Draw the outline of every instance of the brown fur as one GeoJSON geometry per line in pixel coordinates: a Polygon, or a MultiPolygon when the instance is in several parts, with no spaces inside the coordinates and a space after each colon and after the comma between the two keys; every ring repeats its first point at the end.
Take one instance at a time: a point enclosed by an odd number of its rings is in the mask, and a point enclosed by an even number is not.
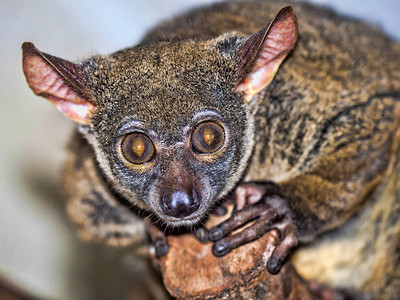
{"type": "Polygon", "coordinates": [[[241,79],[236,52],[247,38],[269,22],[280,8],[288,4],[284,1],[226,2],[194,11],[162,24],[149,32],[140,45],[106,56],[94,56],[80,63],[95,108],[87,125],[81,121],[80,130],[86,141],[76,137],[66,172],[66,185],[71,195],[68,210],[82,237],[120,245],[132,244],[144,238],[143,224],[138,216],[132,213],[131,206],[149,211],[170,226],[190,226],[204,218],[213,206],[239,183],[245,181],[275,181],[290,200],[289,205],[296,215],[296,224],[301,242],[316,241],[299,249],[292,259],[297,269],[306,279],[318,280],[334,287],[348,289],[365,298],[393,299],[400,294],[399,261],[399,197],[398,131],[400,119],[400,46],[378,30],[362,22],[338,16],[332,11],[297,2],[291,3],[299,21],[299,38],[295,49],[286,59],[271,83],[247,104],[236,88],[241,79]],[[163,215],[159,207],[160,186],[175,186],[173,171],[178,169],[188,176],[196,177],[204,200],[196,214],[196,220],[178,221],[163,215]],[[114,155],[116,137],[123,135],[131,119],[137,121],[155,142],[159,157],[156,163],[140,166],[140,170],[126,170],[114,155]],[[210,110],[218,111],[218,120],[227,124],[228,147],[220,155],[201,164],[189,154],[191,129],[203,118],[199,111],[210,117],[210,110]]]}

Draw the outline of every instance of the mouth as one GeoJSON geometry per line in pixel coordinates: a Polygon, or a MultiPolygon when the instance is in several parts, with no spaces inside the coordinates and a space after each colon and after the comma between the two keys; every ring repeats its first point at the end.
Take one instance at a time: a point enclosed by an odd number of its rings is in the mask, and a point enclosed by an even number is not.
{"type": "Polygon", "coordinates": [[[179,229],[177,228],[192,228],[197,225],[202,223],[207,216],[207,207],[203,207],[203,205],[200,205],[199,209],[195,212],[187,216],[183,217],[176,217],[165,214],[160,208],[154,210],[156,217],[163,226],[179,229]]]}
{"type": "Polygon", "coordinates": [[[182,218],[177,218],[164,215],[162,216],[158,216],[168,227],[172,227],[176,228],[183,227],[190,227],[190,228],[200,223],[201,221],[204,217],[202,214],[196,214],[194,215],[189,216],[182,218]]]}

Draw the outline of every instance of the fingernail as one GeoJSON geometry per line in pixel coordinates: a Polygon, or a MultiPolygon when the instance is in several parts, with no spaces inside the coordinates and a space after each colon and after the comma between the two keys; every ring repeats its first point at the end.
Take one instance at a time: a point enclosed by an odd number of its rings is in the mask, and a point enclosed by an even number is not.
{"type": "Polygon", "coordinates": [[[212,241],[216,241],[222,238],[223,237],[222,230],[220,228],[216,227],[212,229],[211,229],[209,233],[209,239],[212,241]]]}
{"type": "Polygon", "coordinates": [[[281,269],[282,265],[282,261],[280,259],[273,257],[268,261],[267,266],[268,271],[272,274],[278,274],[281,269]]]}
{"type": "Polygon", "coordinates": [[[212,253],[213,251],[214,256],[219,257],[223,256],[230,252],[231,248],[230,250],[228,246],[225,242],[217,242],[213,245],[212,249],[212,253]]]}

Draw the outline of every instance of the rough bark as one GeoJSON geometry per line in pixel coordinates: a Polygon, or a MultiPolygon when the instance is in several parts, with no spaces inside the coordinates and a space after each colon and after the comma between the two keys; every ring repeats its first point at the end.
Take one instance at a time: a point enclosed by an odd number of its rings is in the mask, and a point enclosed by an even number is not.
{"type": "MultiPolygon", "coordinates": [[[[188,299],[296,299],[312,299],[304,281],[299,277],[288,261],[278,275],[272,275],[267,271],[266,265],[278,239],[277,231],[271,231],[257,240],[242,246],[223,257],[217,258],[211,252],[212,243],[202,244],[191,234],[171,235],[167,237],[170,248],[168,254],[156,261],[160,268],[165,286],[173,297],[188,299]]],[[[227,218],[228,214],[223,217],[211,216],[205,227],[209,228],[227,218]]]]}

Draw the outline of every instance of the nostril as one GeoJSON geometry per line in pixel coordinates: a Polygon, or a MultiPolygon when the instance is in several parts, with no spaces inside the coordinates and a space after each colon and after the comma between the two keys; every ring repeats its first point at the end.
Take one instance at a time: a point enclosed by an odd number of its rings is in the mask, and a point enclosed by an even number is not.
{"type": "Polygon", "coordinates": [[[171,196],[164,194],[162,197],[162,208],[164,212],[165,213],[169,215],[173,215],[170,202],[169,197],[171,196]]]}
{"type": "Polygon", "coordinates": [[[197,210],[198,206],[199,208],[200,201],[199,201],[197,192],[193,189],[192,192],[192,197],[193,201],[192,202],[191,207],[193,210],[193,211],[197,210]]]}
{"type": "Polygon", "coordinates": [[[171,194],[164,194],[162,198],[162,208],[165,213],[172,216],[182,218],[187,216],[197,210],[199,206],[199,202],[198,195],[196,191],[192,190],[191,195],[189,195],[183,191],[176,191],[171,194]]]}

